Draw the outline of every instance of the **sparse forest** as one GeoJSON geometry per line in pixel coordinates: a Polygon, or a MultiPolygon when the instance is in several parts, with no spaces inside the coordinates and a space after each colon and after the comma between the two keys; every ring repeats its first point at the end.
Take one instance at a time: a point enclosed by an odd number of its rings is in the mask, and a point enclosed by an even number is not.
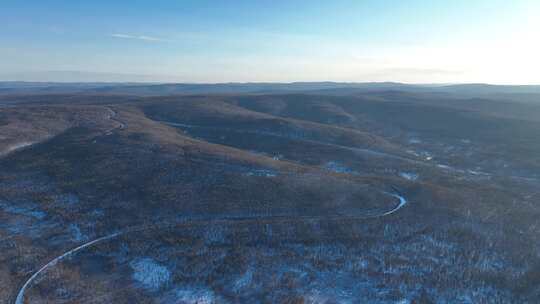
{"type": "Polygon", "coordinates": [[[540,205],[540,103],[511,92],[499,98],[485,90],[462,93],[462,87],[427,88],[415,87],[336,87],[305,84],[301,87],[207,86],[129,86],[85,87],[13,88],[0,90],[0,281],[0,302],[21,304],[26,303],[538,303],[540,299],[540,205]]]}

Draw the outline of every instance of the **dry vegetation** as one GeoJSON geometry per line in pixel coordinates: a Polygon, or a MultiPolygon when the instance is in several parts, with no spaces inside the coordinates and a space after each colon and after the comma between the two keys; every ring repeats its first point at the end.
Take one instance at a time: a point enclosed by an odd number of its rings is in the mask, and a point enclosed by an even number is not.
{"type": "Polygon", "coordinates": [[[504,116],[481,101],[469,104],[449,99],[427,103],[426,98],[393,92],[352,96],[270,95],[176,96],[143,98],[106,95],[10,97],[14,104],[0,109],[0,266],[0,299],[12,303],[25,281],[42,266],[71,249],[105,235],[120,234],[80,250],[43,271],[27,289],[25,303],[535,303],[540,301],[539,183],[540,173],[540,122],[529,119],[519,120],[520,107],[504,116]],[[399,202],[393,194],[405,197],[408,205],[390,214],[399,202]]]}

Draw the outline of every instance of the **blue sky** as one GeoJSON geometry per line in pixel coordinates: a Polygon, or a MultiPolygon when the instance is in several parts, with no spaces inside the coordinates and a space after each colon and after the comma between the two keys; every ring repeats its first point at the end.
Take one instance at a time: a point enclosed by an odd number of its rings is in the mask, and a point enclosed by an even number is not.
{"type": "Polygon", "coordinates": [[[201,82],[254,81],[395,81],[423,83],[444,82],[539,83],[539,65],[536,54],[540,53],[540,44],[536,37],[540,31],[540,0],[525,0],[383,1],[338,0],[334,1],[234,1],[179,0],[115,1],[1,0],[0,7],[0,80],[35,80],[156,81],[201,82]]]}

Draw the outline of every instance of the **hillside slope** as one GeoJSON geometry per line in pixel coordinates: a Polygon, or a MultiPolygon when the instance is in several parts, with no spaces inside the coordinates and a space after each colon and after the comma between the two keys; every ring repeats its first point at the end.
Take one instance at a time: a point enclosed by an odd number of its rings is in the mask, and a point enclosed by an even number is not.
{"type": "Polygon", "coordinates": [[[0,226],[0,299],[15,303],[174,303],[248,303],[356,302],[391,303],[407,301],[421,303],[461,301],[486,302],[496,297],[506,304],[538,301],[538,208],[536,202],[540,197],[537,151],[535,121],[503,118],[484,111],[452,107],[374,94],[356,97],[293,94],[275,95],[218,95],[150,97],[94,95],[22,96],[0,112],[0,226]]]}

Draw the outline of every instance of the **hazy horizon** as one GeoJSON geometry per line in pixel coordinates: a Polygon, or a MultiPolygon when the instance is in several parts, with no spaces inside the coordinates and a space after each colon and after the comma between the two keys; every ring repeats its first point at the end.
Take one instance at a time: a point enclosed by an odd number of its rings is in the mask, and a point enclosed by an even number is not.
{"type": "MultiPolygon", "coordinates": [[[[349,81],[315,80],[305,81],[301,80],[281,81],[223,81],[219,82],[203,81],[161,80],[163,81],[154,80],[154,76],[149,75],[145,75],[105,73],[99,73],[79,71],[45,71],[34,74],[32,73],[22,73],[16,75],[25,75],[22,77],[6,78],[0,74],[0,82],[7,83],[47,83],[70,84],[83,83],[92,84],[136,84],[144,85],[181,84],[208,85],[233,84],[280,84],[317,83],[352,84],[393,84],[417,86],[443,86],[466,85],[505,86],[540,86],[540,82],[527,84],[513,83],[466,82],[410,82],[394,81],[390,80],[386,81],[349,81]],[[61,77],[50,75],[58,75],[62,73],[61,77]]],[[[158,77],[156,79],[164,79],[158,77]]]]}
{"type": "Polygon", "coordinates": [[[349,81],[345,80],[341,81],[326,80],[324,79],[303,81],[305,80],[275,81],[220,81],[216,82],[208,81],[203,81],[175,80],[174,76],[157,77],[150,75],[122,74],[123,73],[100,73],[81,71],[45,71],[41,72],[26,72],[14,74],[15,76],[10,78],[0,72],[0,82],[27,83],[74,83],[133,84],[227,84],[283,84],[306,83],[324,83],[347,84],[373,84],[392,83],[396,84],[426,86],[477,85],[500,86],[540,86],[540,82],[523,84],[519,83],[501,83],[479,82],[410,82],[386,80],[374,81],[349,81]]]}

